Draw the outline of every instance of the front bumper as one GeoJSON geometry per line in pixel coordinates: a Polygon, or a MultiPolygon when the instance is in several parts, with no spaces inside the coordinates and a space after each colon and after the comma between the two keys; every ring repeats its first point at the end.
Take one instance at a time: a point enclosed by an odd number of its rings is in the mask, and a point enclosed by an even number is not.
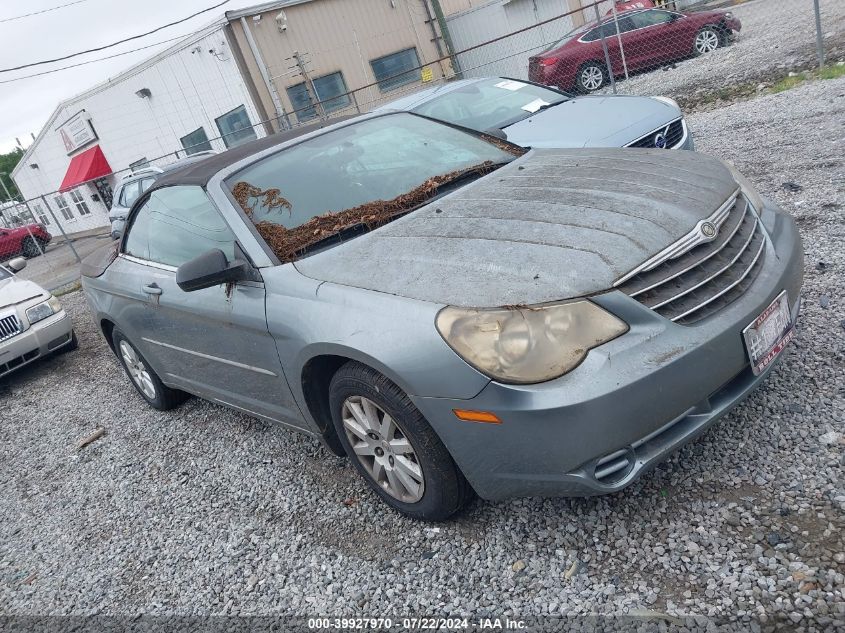
{"type": "Polygon", "coordinates": [[[675,325],[621,292],[610,292],[592,299],[630,324],[629,333],[591,351],[581,366],[561,378],[537,385],[507,385],[491,382],[471,400],[412,397],[415,404],[431,423],[479,496],[493,500],[517,496],[585,496],[615,492],[627,486],[669,454],[695,438],[744,399],[765,377],[751,373],[741,331],[785,288],[797,318],[803,274],[803,250],[794,220],[768,204],[760,215],[770,237],[765,266],[745,294],[713,316],[691,326],[675,325]],[[495,412],[503,422],[497,425],[459,422],[451,412],[456,408],[495,412]]]}
{"type": "Polygon", "coordinates": [[[0,343],[0,378],[19,368],[68,345],[72,339],[72,320],[63,309],[58,313],[30,327],[21,333],[7,340],[0,343]]]}

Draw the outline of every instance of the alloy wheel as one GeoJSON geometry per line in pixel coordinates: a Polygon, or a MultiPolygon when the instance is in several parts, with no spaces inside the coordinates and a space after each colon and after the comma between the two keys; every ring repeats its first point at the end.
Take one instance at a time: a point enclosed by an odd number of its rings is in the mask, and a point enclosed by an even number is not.
{"type": "Polygon", "coordinates": [[[356,457],[375,482],[390,495],[400,501],[407,503],[415,503],[421,499],[424,493],[425,483],[421,465],[412,445],[393,418],[374,402],[362,396],[351,396],[343,402],[341,414],[344,430],[356,457]]]}
{"type": "Polygon", "coordinates": [[[131,379],[143,394],[150,399],[154,400],[157,394],[149,370],[131,345],[127,341],[122,340],[119,345],[121,355],[131,379]]]}
{"type": "Polygon", "coordinates": [[[595,66],[588,66],[581,71],[581,82],[584,88],[590,91],[600,89],[604,82],[604,75],[601,69],[595,66]]]}
{"type": "Polygon", "coordinates": [[[702,54],[711,52],[715,50],[719,47],[719,36],[715,31],[708,29],[698,33],[695,40],[695,47],[697,52],[702,54]]]}

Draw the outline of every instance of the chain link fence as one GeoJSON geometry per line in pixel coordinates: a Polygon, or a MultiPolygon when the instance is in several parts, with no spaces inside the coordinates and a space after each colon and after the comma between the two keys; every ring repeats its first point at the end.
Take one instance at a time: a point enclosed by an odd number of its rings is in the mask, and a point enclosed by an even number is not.
{"type": "MultiPolygon", "coordinates": [[[[758,91],[792,72],[840,63],[845,59],[845,4],[836,0],[752,0],[746,1],[636,0],[592,2],[571,10],[563,0],[522,0],[518,2],[492,1],[442,19],[451,50],[447,56],[341,94],[320,95],[307,74],[307,51],[294,61],[308,88],[308,104],[270,120],[254,123],[255,136],[263,136],[267,127],[278,131],[317,121],[368,112],[423,89],[459,79],[492,76],[529,80],[575,93],[671,96],[685,107],[750,89],[758,91]],[[430,70],[439,62],[451,71],[438,78],[430,70]]],[[[65,192],[55,192],[0,206],[0,263],[18,256],[28,257],[28,267],[20,274],[52,290],[77,281],[79,261],[111,240],[108,217],[90,210],[89,201],[100,201],[111,207],[114,190],[104,178],[65,192]]],[[[207,140],[201,148],[179,149],[113,174],[112,184],[131,174],[148,174],[152,177],[199,150],[225,152],[227,144],[222,136],[207,140]]]]}

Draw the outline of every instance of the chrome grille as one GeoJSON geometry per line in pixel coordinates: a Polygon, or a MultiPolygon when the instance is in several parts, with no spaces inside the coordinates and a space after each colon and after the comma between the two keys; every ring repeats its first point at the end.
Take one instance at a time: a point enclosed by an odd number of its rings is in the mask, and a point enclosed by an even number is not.
{"type": "Polygon", "coordinates": [[[686,134],[685,125],[682,118],[674,121],[663,127],[659,128],[640,138],[628,144],[626,147],[641,148],[659,148],[672,149],[682,143],[686,134]],[[660,137],[664,140],[659,141],[660,137]]]}
{"type": "Polygon", "coordinates": [[[12,314],[0,315],[0,341],[3,341],[13,337],[23,331],[19,319],[15,313],[10,313],[12,314]]]}
{"type": "Polygon", "coordinates": [[[744,195],[736,195],[726,214],[723,207],[704,223],[711,222],[717,226],[718,234],[710,241],[697,244],[685,251],[676,246],[692,239],[690,233],[666,250],[670,255],[655,265],[638,268],[641,272],[623,277],[615,286],[641,303],[674,322],[686,325],[692,324],[713,314],[741,296],[753,281],[763,264],[766,239],[757,215],[744,195]]]}

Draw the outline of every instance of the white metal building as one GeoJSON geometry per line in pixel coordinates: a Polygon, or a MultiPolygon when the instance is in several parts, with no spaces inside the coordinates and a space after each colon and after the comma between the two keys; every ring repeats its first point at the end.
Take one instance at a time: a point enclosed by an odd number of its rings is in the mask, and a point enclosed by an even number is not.
{"type": "Polygon", "coordinates": [[[56,218],[69,235],[107,226],[111,192],[117,181],[131,169],[151,164],[166,164],[193,152],[211,149],[220,150],[265,134],[256,109],[227,42],[225,31],[226,21],[222,19],[184,39],[151,58],[76,96],[61,102],[11,175],[34,213],[52,232],[57,233],[56,218]],[[41,198],[45,192],[58,192],[45,195],[50,214],[41,198]]]}

